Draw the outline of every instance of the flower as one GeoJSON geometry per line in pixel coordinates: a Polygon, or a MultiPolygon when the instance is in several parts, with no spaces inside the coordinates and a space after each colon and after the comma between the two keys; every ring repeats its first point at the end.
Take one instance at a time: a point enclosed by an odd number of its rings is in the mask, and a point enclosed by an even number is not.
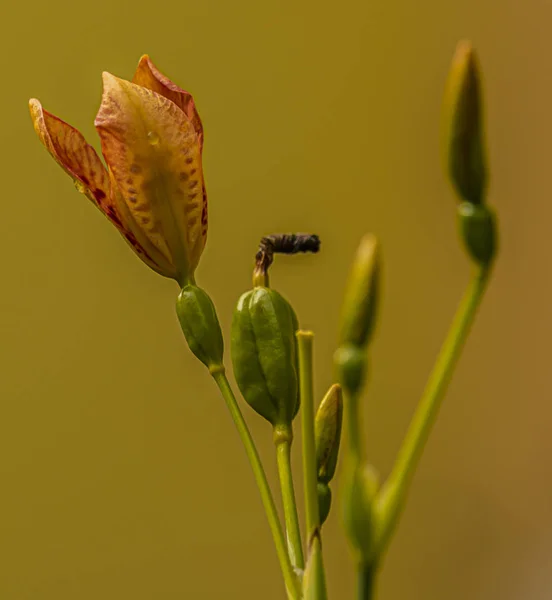
{"type": "Polygon", "coordinates": [[[207,202],[202,167],[203,128],[192,97],[159,72],[146,54],[140,59],[132,83],[107,73],[103,73],[103,94],[100,108],[95,120],[107,169],[92,146],[88,144],[80,132],[44,109],[38,100],[32,98],[29,103],[35,130],[43,144],[58,163],[73,179],[78,190],[85,194],[112,222],[141,259],[158,273],[176,280],[183,286],[194,281],[194,274],[206,241],[207,227],[207,202]]]}

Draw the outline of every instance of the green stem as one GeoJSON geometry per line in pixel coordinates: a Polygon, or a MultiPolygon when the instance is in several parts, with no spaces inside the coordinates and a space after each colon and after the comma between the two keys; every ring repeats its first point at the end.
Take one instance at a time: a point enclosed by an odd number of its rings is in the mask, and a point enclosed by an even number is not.
{"type": "Polygon", "coordinates": [[[484,293],[490,274],[489,266],[477,268],[465,293],[452,324],[405,437],[392,471],[380,494],[378,503],[379,521],[377,547],[377,552],[382,552],[387,544],[397,522],[411,479],[419,461],[440,407],[448,385],[484,293]]]}
{"type": "Polygon", "coordinates": [[[357,571],[358,576],[357,585],[357,600],[374,600],[375,596],[375,581],[376,569],[372,563],[359,563],[357,571]]]}
{"type": "Polygon", "coordinates": [[[281,489],[289,552],[292,565],[300,570],[304,569],[304,560],[299,522],[296,503],[291,462],[291,449],[292,435],[291,428],[286,428],[287,435],[283,435],[279,433],[275,436],[277,463],[281,489]]]}
{"type": "Polygon", "coordinates": [[[294,600],[299,600],[301,596],[299,582],[291,564],[287,551],[284,536],[270,488],[259,456],[254,442],[229,383],[223,368],[212,372],[213,377],[219,388],[226,403],[244,446],[254,474],[255,479],[259,489],[262,501],[273,537],[288,594],[294,600]]]}
{"type": "MultiPolygon", "coordinates": [[[[299,363],[300,393],[302,420],[303,466],[305,506],[308,554],[307,562],[310,558],[312,545],[316,539],[320,540],[320,521],[317,488],[317,476],[314,423],[315,421],[314,408],[313,381],[313,333],[308,331],[297,331],[299,363]]],[[[317,586],[319,596],[316,600],[325,600],[327,596],[321,546],[320,542],[318,542],[319,547],[315,556],[317,563],[316,569],[318,582],[317,586]]]]}
{"type": "Polygon", "coordinates": [[[346,394],[348,404],[344,412],[345,420],[345,437],[348,443],[349,458],[359,463],[364,461],[365,455],[365,448],[363,440],[363,434],[361,425],[362,419],[360,400],[360,394],[356,391],[350,393],[347,389],[346,394]]]}
{"type": "Polygon", "coordinates": [[[314,422],[313,375],[313,336],[312,332],[297,331],[299,358],[300,394],[301,403],[302,425],[303,459],[303,468],[307,534],[309,539],[319,527],[319,512],[317,492],[317,479],[315,445],[314,422]]]}

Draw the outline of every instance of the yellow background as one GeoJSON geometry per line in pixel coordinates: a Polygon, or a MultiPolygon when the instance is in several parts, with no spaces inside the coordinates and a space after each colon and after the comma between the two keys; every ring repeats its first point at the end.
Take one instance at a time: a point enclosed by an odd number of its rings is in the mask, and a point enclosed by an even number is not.
{"type": "MultiPolygon", "coordinates": [[[[549,276],[551,255],[552,3],[547,0],[376,0],[94,1],[11,2],[2,9],[1,63],[1,196],[0,393],[0,599],[5,600],[162,600],[226,598],[279,600],[284,597],[276,558],[253,479],[228,414],[204,368],[193,359],[182,338],[173,309],[177,288],[138,261],[108,222],[83,198],[34,137],[26,102],[33,95],[98,145],[92,121],[99,104],[102,69],[130,79],[139,56],[147,51],[162,70],[195,96],[206,128],[205,167],[210,203],[209,241],[197,277],[216,302],[226,335],[235,299],[249,286],[252,260],[260,235],[277,231],[312,231],[321,235],[324,250],[316,257],[279,258],[272,272],[272,283],[292,300],[303,325],[316,331],[317,396],[332,382],[331,361],[344,280],[357,242],[365,231],[375,231],[382,239],[385,261],[382,311],[371,358],[372,372],[365,413],[370,455],[384,475],[388,470],[468,276],[468,265],[455,236],[454,201],[440,168],[439,119],[443,84],[457,39],[469,36],[479,49],[484,71],[492,177],[490,199],[500,214],[501,252],[494,279],[417,475],[400,529],[385,564],[380,587],[380,600],[542,600],[552,597],[552,418],[550,356],[552,288],[549,276]]],[[[335,510],[325,531],[325,551],[331,599],[352,598],[354,573],[335,510]]],[[[245,406],[245,412],[274,482],[270,429],[245,406]]]]}

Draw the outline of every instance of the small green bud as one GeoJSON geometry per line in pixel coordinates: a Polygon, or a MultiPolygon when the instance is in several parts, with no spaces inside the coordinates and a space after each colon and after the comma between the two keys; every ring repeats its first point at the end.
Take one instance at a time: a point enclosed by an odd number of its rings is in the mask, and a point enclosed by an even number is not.
{"type": "Polygon", "coordinates": [[[319,510],[320,522],[321,527],[326,521],[330,511],[332,499],[332,495],[331,490],[327,483],[319,481],[317,485],[317,490],[319,510]]]}
{"type": "Polygon", "coordinates": [[[342,424],[343,404],[342,390],[340,384],[334,384],[330,388],[321,402],[318,408],[315,419],[315,438],[317,473],[319,482],[329,483],[335,474],[340,443],[342,424]]]}
{"type": "Polygon", "coordinates": [[[334,361],[340,382],[348,394],[356,394],[361,388],[365,378],[366,374],[367,357],[366,350],[350,344],[339,347],[334,354],[334,361]]]}
{"type": "Polygon", "coordinates": [[[222,368],[223,362],[223,338],[215,307],[211,299],[205,291],[194,285],[186,285],[179,294],[176,305],[176,309],[183,333],[191,350],[196,357],[212,371],[222,368]]]}
{"type": "Polygon", "coordinates": [[[379,478],[373,467],[355,462],[348,465],[345,471],[343,490],[344,527],[349,541],[363,562],[369,561],[373,552],[375,528],[374,517],[374,502],[379,486],[379,478]]]}
{"type": "Polygon", "coordinates": [[[444,152],[447,172],[457,193],[461,199],[476,204],[481,204],[484,199],[487,177],[482,108],[481,77],[475,52],[470,42],[464,40],[458,44],[451,67],[445,94],[443,117],[444,152]]]}
{"type": "Polygon", "coordinates": [[[362,238],[356,254],[346,288],[341,321],[340,345],[350,344],[360,347],[366,347],[374,330],[380,271],[380,255],[379,244],[375,236],[368,234],[362,238]]]}
{"type": "Polygon", "coordinates": [[[232,323],[231,344],[232,359],[236,381],[245,400],[255,411],[266,419],[274,426],[289,425],[299,409],[298,354],[295,334],[298,328],[297,318],[290,304],[277,291],[264,287],[256,287],[241,296],[235,310],[232,323]]]}
{"type": "Polygon", "coordinates": [[[491,210],[483,205],[476,205],[466,202],[462,202],[458,208],[458,213],[460,233],[470,257],[477,263],[483,266],[488,265],[492,260],[496,251],[497,240],[495,216],[491,210]]]}

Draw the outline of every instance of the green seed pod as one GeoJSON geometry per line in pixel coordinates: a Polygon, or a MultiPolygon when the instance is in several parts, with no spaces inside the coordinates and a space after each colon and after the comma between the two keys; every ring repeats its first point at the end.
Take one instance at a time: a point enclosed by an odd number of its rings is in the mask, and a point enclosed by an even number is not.
{"type": "Polygon", "coordinates": [[[486,158],[485,156],[480,73],[475,52],[470,42],[463,41],[458,44],[451,67],[445,94],[443,117],[444,154],[447,172],[457,193],[461,199],[476,204],[483,203],[487,180],[486,158]]]}
{"type": "Polygon", "coordinates": [[[321,527],[326,521],[330,511],[332,499],[332,493],[330,488],[327,483],[319,481],[317,485],[317,490],[319,510],[320,522],[321,527]]]}
{"type": "Polygon", "coordinates": [[[176,302],[176,309],[183,333],[193,354],[212,371],[223,369],[223,338],[215,307],[211,299],[205,291],[194,285],[187,285],[181,291],[176,302]]]}
{"type": "Polygon", "coordinates": [[[375,236],[368,234],[362,238],[356,254],[346,289],[342,313],[340,339],[341,346],[350,344],[362,348],[368,344],[374,329],[380,272],[380,255],[379,244],[375,236]]]}
{"type": "Polygon", "coordinates": [[[379,479],[374,469],[369,465],[363,465],[359,463],[352,463],[346,466],[343,487],[344,528],[349,541],[358,555],[359,559],[364,562],[368,562],[373,552],[375,531],[374,522],[374,502],[379,486],[379,479]]]}
{"type": "Polygon", "coordinates": [[[297,318],[291,306],[277,291],[264,287],[256,287],[240,297],[232,320],[231,351],[235,378],[245,400],[255,411],[266,419],[274,426],[290,425],[299,408],[298,361],[297,344],[295,334],[298,328],[297,318]]]}
{"type": "Polygon", "coordinates": [[[497,239],[495,217],[492,211],[485,206],[472,204],[467,202],[462,202],[458,208],[458,213],[460,233],[470,257],[477,263],[483,266],[488,265],[492,260],[496,251],[497,239]]]}
{"type": "Polygon", "coordinates": [[[318,407],[315,419],[315,438],[317,473],[319,482],[329,483],[335,474],[340,443],[342,425],[343,403],[342,390],[340,384],[334,384],[330,388],[318,407]]]}

